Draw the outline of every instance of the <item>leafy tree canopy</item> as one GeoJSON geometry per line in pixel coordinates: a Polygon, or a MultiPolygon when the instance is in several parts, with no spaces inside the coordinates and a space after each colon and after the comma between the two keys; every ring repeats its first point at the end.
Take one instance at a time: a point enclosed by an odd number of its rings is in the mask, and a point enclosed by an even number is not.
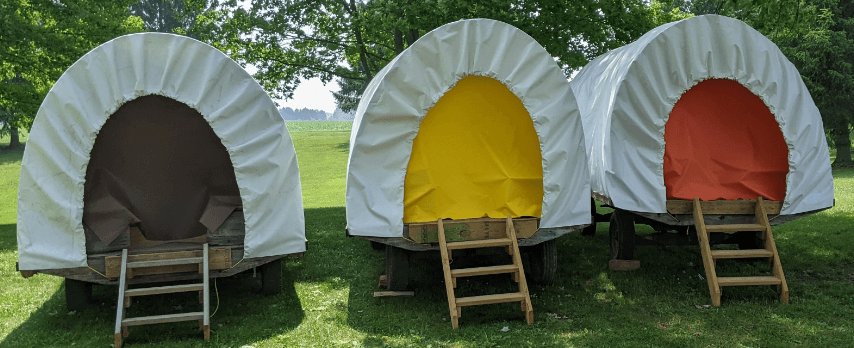
{"type": "Polygon", "coordinates": [[[0,111],[0,120],[3,124],[2,133],[17,128],[29,128],[45,94],[66,69],[84,54],[101,43],[120,35],[142,30],[142,20],[127,13],[131,0],[111,1],[83,0],[79,1],[63,0],[0,0],[0,111]]]}
{"type": "Polygon", "coordinates": [[[202,40],[209,42],[243,64],[250,64],[258,68],[255,78],[276,98],[290,98],[300,79],[319,78],[325,83],[336,78],[342,90],[336,97],[339,106],[346,111],[354,109],[367,82],[391,60],[425,33],[447,23],[467,18],[491,18],[516,26],[536,39],[568,73],[580,68],[593,58],[609,50],[631,42],[656,25],[649,5],[641,0],[335,0],[270,0],[254,2],[247,8],[236,1],[225,1],[198,17],[194,31],[200,34],[202,40]]]}

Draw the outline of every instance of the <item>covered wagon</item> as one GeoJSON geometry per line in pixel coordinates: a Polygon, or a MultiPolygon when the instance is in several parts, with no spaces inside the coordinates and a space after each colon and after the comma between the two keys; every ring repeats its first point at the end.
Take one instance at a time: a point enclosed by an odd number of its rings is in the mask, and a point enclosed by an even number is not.
{"type": "Polygon", "coordinates": [[[116,38],[90,51],[67,70],[48,93],[35,118],[23,159],[18,199],[18,268],[25,277],[38,272],[66,277],[66,298],[70,309],[81,309],[91,292],[91,283],[114,284],[141,283],[197,278],[205,267],[205,286],[209,278],[229,276],[260,265],[264,291],[277,292],[281,289],[281,256],[304,252],[306,243],[299,175],[294,149],[284,122],[267,93],[245,70],[214,47],[183,36],[145,32],[116,38]]]}
{"type": "Polygon", "coordinates": [[[720,286],[739,285],[777,285],[783,300],[787,300],[788,292],[770,227],[833,206],[833,183],[828,150],[820,114],[796,68],[771,41],[741,21],[717,15],[705,15],[666,24],[654,29],[633,43],[606,53],[585,66],[572,82],[583,120],[590,163],[591,185],[594,198],[616,209],[610,217],[610,238],[613,259],[633,259],[634,244],[669,242],[686,235],[700,244],[713,304],[720,304],[720,286]],[[713,262],[719,259],[770,257],[774,268],[770,276],[717,278],[713,262]],[[634,223],[650,224],[658,233],[640,238],[635,237],[634,223]],[[710,243],[739,243],[741,250],[710,250],[710,243]]]}
{"type": "MultiPolygon", "coordinates": [[[[346,206],[348,235],[367,239],[386,250],[386,283],[391,290],[402,290],[408,283],[408,269],[420,267],[409,259],[412,251],[444,250],[445,242],[469,242],[471,247],[480,246],[477,241],[503,239],[497,246],[518,242],[530,260],[529,272],[539,281],[548,283],[553,280],[557,265],[554,239],[590,223],[588,172],[581,123],[574,97],[563,72],[548,53],[532,38],[515,27],[493,20],[475,19],[450,23],[428,33],[400,54],[375,76],[366,89],[357,109],[351,135],[347,179],[346,206]]],[[[455,274],[446,277],[446,283],[456,283],[455,274]]]]}

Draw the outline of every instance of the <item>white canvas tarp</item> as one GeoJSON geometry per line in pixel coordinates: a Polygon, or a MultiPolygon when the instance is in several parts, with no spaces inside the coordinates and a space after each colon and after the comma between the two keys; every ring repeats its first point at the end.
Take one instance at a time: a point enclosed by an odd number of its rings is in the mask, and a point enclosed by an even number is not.
{"type": "Polygon", "coordinates": [[[198,111],[208,123],[225,147],[233,165],[245,217],[245,258],[290,254],[305,251],[304,220],[298,167],[292,142],[284,122],[275,105],[260,85],[236,63],[213,47],[183,36],[155,33],[144,33],[119,37],[92,50],[71,66],[48,93],[36,116],[24,154],[19,189],[17,222],[19,265],[21,270],[36,270],[81,267],[87,266],[83,221],[85,176],[95,140],[107,119],[125,103],[144,96],[157,95],[174,99],[198,111]]]}
{"type": "Polygon", "coordinates": [[[666,24],[652,30],[633,43],[606,53],[585,66],[571,83],[581,111],[590,161],[591,185],[593,191],[610,199],[615,207],[636,212],[666,213],[666,195],[663,168],[665,126],[671,111],[683,93],[704,80],[713,79],[727,79],[737,81],[761,99],[770,110],[779,125],[788,148],[789,171],[786,177],[786,191],[782,214],[788,215],[828,208],[833,205],[833,182],[827,147],[820,114],[796,68],[772,42],[755,30],[739,20],[716,15],[704,15],[666,24]]]}
{"type": "Polygon", "coordinates": [[[365,90],[356,113],[351,134],[346,193],[347,223],[350,235],[384,237],[403,237],[404,183],[414,140],[424,117],[440,98],[460,80],[471,75],[490,77],[503,83],[522,103],[532,119],[542,155],[543,185],[541,228],[548,228],[583,225],[591,223],[588,176],[583,132],[575,98],[563,72],[544,48],[522,31],[505,23],[483,18],[450,23],[428,33],[399,55],[375,76],[365,90]]]}

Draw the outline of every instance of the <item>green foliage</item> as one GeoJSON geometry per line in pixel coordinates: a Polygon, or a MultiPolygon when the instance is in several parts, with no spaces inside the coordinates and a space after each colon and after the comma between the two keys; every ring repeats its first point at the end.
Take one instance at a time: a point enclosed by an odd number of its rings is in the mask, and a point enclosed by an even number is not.
{"type": "Polygon", "coordinates": [[[205,34],[200,38],[229,54],[244,65],[251,64],[259,69],[254,76],[275,98],[290,98],[300,79],[319,78],[325,83],[337,79],[342,91],[335,96],[339,106],[346,110],[354,109],[363,90],[372,77],[398,54],[424,34],[446,23],[469,18],[491,18],[509,23],[528,33],[549,51],[568,73],[580,68],[593,58],[609,50],[633,41],[655,25],[651,10],[643,0],[542,0],[532,1],[510,0],[375,0],[365,1],[343,0],[273,0],[269,1],[253,1],[248,10],[235,1],[224,2],[200,15],[194,31],[205,34]]]}
{"type": "Polygon", "coordinates": [[[139,18],[127,15],[127,9],[132,0],[110,1],[0,0],[0,109],[8,110],[2,121],[17,128],[29,128],[44,96],[67,67],[91,49],[108,40],[120,35],[141,30],[143,25],[139,18]]]}

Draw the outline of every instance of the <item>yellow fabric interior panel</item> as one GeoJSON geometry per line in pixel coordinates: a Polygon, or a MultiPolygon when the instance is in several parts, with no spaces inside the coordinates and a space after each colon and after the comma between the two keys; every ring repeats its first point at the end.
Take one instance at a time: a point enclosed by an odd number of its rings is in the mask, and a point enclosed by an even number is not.
{"type": "Polygon", "coordinates": [[[531,118],[521,101],[502,83],[492,78],[477,76],[469,76],[462,79],[431,108],[421,124],[414,143],[404,185],[404,223],[427,222],[443,218],[462,219],[488,216],[493,218],[529,216],[540,217],[543,197],[542,157],[538,138],[531,118]]]}

